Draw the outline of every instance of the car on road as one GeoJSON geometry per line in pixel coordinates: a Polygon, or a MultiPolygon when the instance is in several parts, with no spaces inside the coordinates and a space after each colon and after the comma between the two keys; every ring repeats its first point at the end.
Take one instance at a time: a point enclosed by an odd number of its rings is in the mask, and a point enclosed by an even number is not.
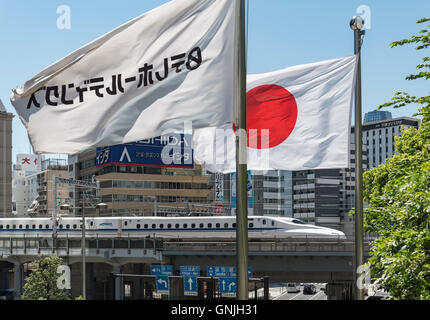
{"type": "Polygon", "coordinates": [[[315,285],[311,284],[305,284],[303,290],[303,294],[314,294],[316,293],[316,289],[315,285]]]}
{"type": "Polygon", "coordinates": [[[287,292],[290,293],[295,293],[300,292],[300,290],[295,283],[288,283],[287,288],[287,292]]]}
{"type": "Polygon", "coordinates": [[[14,300],[15,296],[15,290],[13,289],[0,289],[0,300],[14,300]]]}

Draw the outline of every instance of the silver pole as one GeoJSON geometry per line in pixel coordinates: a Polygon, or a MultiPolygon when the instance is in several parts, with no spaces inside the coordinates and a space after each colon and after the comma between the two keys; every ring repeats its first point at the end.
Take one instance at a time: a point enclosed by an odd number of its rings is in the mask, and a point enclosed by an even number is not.
{"type": "Polygon", "coordinates": [[[83,290],[82,288],[83,294],[83,300],[86,300],[86,239],[85,235],[86,231],[85,219],[84,206],[84,202],[82,205],[82,245],[82,284],[83,290]]]}
{"type": "Polygon", "coordinates": [[[247,140],[246,133],[247,128],[246,105],[246,62],[245,7],[245,0],[236,0],[236,6],[235,10],[236,14],[235,37],[235,98],[236,126],[237,130],[236,135],[236,192],[237,196],[236,235],[237,273],[237,299],[242,300],[248,300],[248,212],[247,179],[247,140]]]}
{"type": "Polygon", "coordinates": [[[363,193],[362,195],[363,183],[362,136],[362,100],[361,77],[361,56],[362,36],[366,32],[361,30],[364,23],[360,17],[356,17],[352,19],[350,25],[354,32],[354,53],[358,56],[357,73],[355,93],[355,129],[354,133],[355,137],[355,257],[354,267],[355,293],[355,300],[364,300],[364,288],[358,286],[358,282],[360,275],[356,269],[364,264],[363,228],[363,193]]]}

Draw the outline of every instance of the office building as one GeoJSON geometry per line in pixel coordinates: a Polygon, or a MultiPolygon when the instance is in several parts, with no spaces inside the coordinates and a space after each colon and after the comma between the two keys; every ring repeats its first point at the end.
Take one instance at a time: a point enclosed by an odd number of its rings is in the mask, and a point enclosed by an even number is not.
{"type": "Polygon", "coordinates": [[[387,111],[383,111],[375,110],[376,111],[369,112],[365,114],[363,124],[366,124],[374,122],[378,122],[392,119],[392,115],[391,112],[387,111]]]}
{"type": "Polygon", "coordinates": [[[12,184],[11,186],[12,178],[12,120],[14,116],[13,114],[7,112],[5,107],[0,99],[0,216],[10,216],[12,213],[12,184]]]}

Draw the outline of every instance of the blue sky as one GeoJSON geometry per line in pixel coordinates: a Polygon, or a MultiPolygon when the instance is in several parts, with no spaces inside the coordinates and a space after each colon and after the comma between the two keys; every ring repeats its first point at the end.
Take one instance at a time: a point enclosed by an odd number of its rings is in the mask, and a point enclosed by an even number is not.
{"type": "MultiPolygon", "coordinates": [[[[285,0],[250,0],[249,25],[248,73],[266,72],[291,66],[349,55],[353,53],[353,33],[349,27],[349,19],[356,14],[359,6],[366,5],[370,8],[371,29],[366,31],[363,49],[363,112],[374,110],[378,105],[388,101],[396,91],[406,91],[414,95],[429,94],[430,84],[422,80],[406,81],[405,77],[414,71],[424,54],[414,50],[413,46],[390,49],[391,41],[407,38],[421,30],[424,25],[416,25],[417,20],[430,14],[430,0],[393,1],[385,0],[332,0],[328,1],[306,0],[297,1],[285,0]]],[[[126,0],[122,1],[104,0],[46,0],[42,1],[20,0],[0,0],[0,97],[9,112],[16,114],[9,100],[11,91],[14,87],[19,86],[49,65],[65,56],[76,49],[129,20],[168,1],[164,0],[126,0]],[[61,30],[57,28],[57,8],[61,5],[68,5],[71,10],[71,30],[61,30]]],[[[17,116],[13,120],[13,162],[17,153],[26,153],[30,150],[26,130],[17,116]]],[[[418,110],[414,105],[403,109],[389,109],[394,117],[410,116],[418,110]]]]}

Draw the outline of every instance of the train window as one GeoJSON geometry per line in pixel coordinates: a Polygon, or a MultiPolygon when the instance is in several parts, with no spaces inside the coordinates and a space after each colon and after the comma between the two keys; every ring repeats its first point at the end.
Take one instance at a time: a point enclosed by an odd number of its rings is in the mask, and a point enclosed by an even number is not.
{"type": "Polygon", "coordinates": [[[124,226],[127,226],[128,222],[126,221],[124,221],[124,226]]]}
{"type": "Polygon", "coordinates": [[[191,224],[191,228],[195,228],[197,226],[194,224],[195,223],[191,224]]]}
{"type": "Polygon", "coordinates": [[[32,227],[32,229],[35,229],[36,227],[37,226],[33,224],[32,227]]]}
{"type": "Polygon", "coordinates": [[[254,226],[254,224],[253,223],[249,223],[249,228],[253,228],[254,226]]]}
{"type": "Polygon", "coordinates": [[[216,226],[216,228],[220,228],[220,223],[217,223],[216,226]]]}
{"type": "Polygon", "coordinates": [[[39,228],[40,229],[44,228],[43,227],[40,223],[39,228]]]}
{"type": "Polygon", "coordinates": [[[266,225],[266,221],[267,220],[263,219],[263,225],[266,225]]]}
{"type": "Polygon", "coordinates": [[[148,228],[148,224],[144,224],[144,228],[147,229],[148,228]]]}
{"type": "Polygon", "coordinates": [[[187,224],[183,224],[183,228],[187,228],[189,226],[187,224]]]}
{"type": "Polygon", "coordinates": [[[229,227],[227,222],[226,224],[225,222],[224,227],[224,228],[228,228],[229,227]]]}
{"type": "Polygon", "coordinates": [[[199,226],[199,228],[204,228],[204,224],[202,223],[200,223],[199,226]]]}
{"type": "Polygon", "coordinates": [[[73,229],[77,229],[77,225],[75,224],[73,224],[73,229]]]}
{"type": "Polygon", "coordinates": [[[9,229],[10,226],[8,225],[6,225],[6,229],[9,229]]]}
{"type": "MultiPolygon", "coordinates": [[[[29,225],[26,225],[25,228],[28,229],[29,229],[29,225]]],[[[8,227],[9,227],[9,226],[8,225],[8,227]]]]}
{"type": "Polygon", "coordinates": [[[299,224],[308,224],[300,220],[292,220],[292,223],[299,224]]]}
{"type": "Polygon", "coordinates": [[[3,229],[3,225],[0,225],[0,229],[3,229]]]}
{"type": "Polygon", "coordinates": [[[140,223],[139,225],[138,223],[136,226],[137,229],[140,229],[141,227],[140,223]]]}
{"type": "Polygon", "coordinates": [[[93,221],[91,221],[90,224],[90,226],[93,226],[93,221]]]}
{"type": "Polygon", "coordinates": [[[68,223],[66,226],[66,229],[69,229],[70,227],[70,225],[68,223]]]}
{"type": "Polygon", "coordinates": [[[210,223],[208,223],[207,227],[210,228],[212,228],[212,224],[210,223]]]}
{"type": "Polygon", "coordinates": [[[274,221],[271,221],[271,225],[274,226],[275,222],[274,224],[274,221]]]}
{"type": "Polygon", "coordinates": [[[236,228],[236,223],[233,223],[232,226],[234,228],[236,228]]]}
{"type": "Polygon", "coordinates": [[[168,228],[170,229],[172,226],[171,224],[168,224],[167,227],[168,228]]]}
{"type": "Polygon", "coordinates": [[[16,229],[16,225],[13,225],[12,228],[15,229],[16,229]]]}
{"type": "Polygon", "coordinates": [[[175,224],[175,228],[179,228],[181,226],[179,224],[175,224]]]}
{"type": "Polygon", "coordinates": [[[164,224],[160,224],[159,227],[160,229],[164,228],[164,224]]]}
{"type": "Polygon", "coordinates": [[[60,223],[59,228],[62,229],[63,227],[62,223],[61,225],[60,223]]]}
{"type": "Polygon", "coordinates": [[[156,228],[156,224],[152,224],[152,228],[155,229],[156,228]]]}
{"type": "Polygon", "coordinates": [[[47,230],[48,228],[49,230],[49,225],[48,224],[45,226],[47,230]]]}

